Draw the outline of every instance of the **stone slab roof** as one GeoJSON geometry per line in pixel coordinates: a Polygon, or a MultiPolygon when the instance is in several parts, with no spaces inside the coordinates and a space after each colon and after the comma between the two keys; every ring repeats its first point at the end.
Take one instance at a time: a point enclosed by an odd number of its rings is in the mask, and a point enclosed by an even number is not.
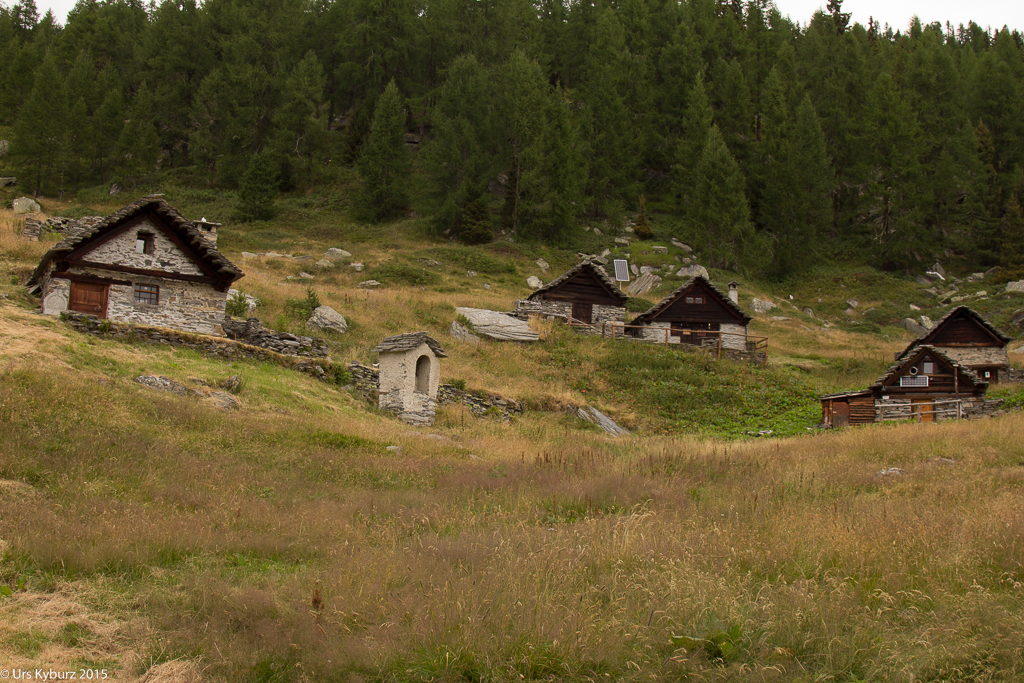
{"type": "Polygon", "coordinates": [[[721,299],[723,305],[736,313],[747,325],[753,318],[736,304],[707,278],[697,275],[686,280],[682,285],[651,308],[636,317],[631,324],[642,324],[648,321],[669,306],[685,291],[698,281],[704,284],[721,299]]]}
{"type": "Polygon", "coordinates": [[[587,259],[533,292],[527,299],[532,300],[541,294],[555,289],[581,271],[586,270],[591,272],[609,289],[609,293],[614,297],[620,299],[624,304],[630,297],[618,287],[616,282],[609,276],[602,266],[591,259],[587,259]]]}
{"type": "Polygon", "coordinates": [[[989,322],[977,312],[967,306],[960,305],[954,308],[934,324],[932,328],[911,342],[897,358],[902,359],[919,346],[928,345],[930,341],[945,324],[953,318],[962,313],[966,313],[980,325],[1002,341],[1004,346],[1013,340],[989,322]]]}
{"type": "Polygon", "coordinates": [[[961,377],[969,382],[969,389],[988,385],[988,383],[979,380],[973,370],[966,366],[959,363],[948,356],[939,348],[925,344],[916,348],[920,353],[910,354],[906,353],[869,387],[869,389],[881,389],[885,382],[893,378],[901,369],[915,362],[919,356],[927,352],[933,355],[951,367],[955,373],[960,373],[961,377]]]}
{"type": "Polygon", "coordinates": [[[116,212],[91,225],[79,225],[46,253],[28,281],[29,286],[37,283],[46,271],[47,266],[55,259],[68,254],[84,246],[90,241],[116,229],[125,223],[147,212],[152,212],[185,243],[189,245],[208,266],[212,268],[225,283],[229,284],[243,277],[242,271],[228,260],[193,224],[159,196],[148,195],[127,205],[116,212]]]}
{"type": "Polygon", "coordinates": [[[372,350],[378,353],[401,352],[411,351],[417,348],[422,344],[426,344],[436,356],[440,358],[447,357],[447,355],[436,340],[431,337],[426,331],[410,333],[387,337],[372,350]]]}

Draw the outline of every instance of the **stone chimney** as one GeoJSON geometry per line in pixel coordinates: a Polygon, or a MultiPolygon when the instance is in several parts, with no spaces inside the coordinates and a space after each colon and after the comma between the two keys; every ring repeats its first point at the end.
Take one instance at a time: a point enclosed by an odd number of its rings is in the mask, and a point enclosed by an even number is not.
{"type": "Polygon", "coordinates": [[[730,300],[734,303],[738,305],[739,304],[738,297],[738,291],[739,283],[733,281],[728,284],[728,295],[730,300]]]}
{"type": "Polygon", "coordinates": [[[221,223],[210,222],[204,217],[193,222],[194,227],[202,233],[205,238],[215,247],[217,244],[217,231],[221,224],[221,223]]]}

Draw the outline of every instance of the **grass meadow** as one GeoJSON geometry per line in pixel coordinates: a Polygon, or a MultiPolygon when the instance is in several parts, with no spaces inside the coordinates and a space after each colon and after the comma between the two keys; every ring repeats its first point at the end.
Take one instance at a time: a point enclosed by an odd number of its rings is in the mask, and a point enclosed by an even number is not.
{"type": "MultiPolygon", "coordinates": [[[[441,379],[523,400],[528,410],[513,423],[475,418],[463,406],[442,406],[431,429],[408,427],[344,387],[322,383],[274,364],[216,361],[185,350],[84,336],[32,312],[34,304],[19,284],[51,243],[23,242],[15,216],[0,216],[0,350],[0,666],[107,669],[116,680],[150,683],[633,681],[967,682],[1024,680],[1024,415],[1017,411],[989,420],[923,425],[895,423],[827,432],[808,429],[819,415],[816,392],[862,386],[876,378],[910,335],[886,325],[867,334],[851,323],[824,325],[780,302],[782,320],[759,316],[754,331],[771,337],[769,367],[756,368],[693,354],[576,336],[551,323],[537,323],[541,344],[458,343],[445,334],[457,305],[507,309],[542,256],[557,270],[573,256],[527,245],[470,250],[392,227],[343,229],[311,221],[309,206],[286,206],[309,232],[267,225],[225,227],[221,244],[247,273],[240,287],[264,301],[256,313],[271,326],[302,331],[302,322],[289,317],[288,300],[305,297],[307,283],[286,280],[310,263],[268,258],[241,260],[240,250],[318,253],[330,245],[349,249],[367,268],[359,274],[343,263],[313,275],[316,295],[350,319],[350,334],[332,338],[334,360],[375,361],[369,349],[385,335],[425,328],[446,347],[441,379]],[[133,381],[141,373],[213,385],[236,373],[243,378],[237,411],[218,410],[202,396],[158,393],[133,381]],[[562,410],[585,402],[600,407],[635,434],[614,440],[562,410]],[[354,287],[374,271],[386,285],[375,292],[354,287]],[[743,432],[768,428],[785,438],[746,438],[743,432]]],[[[191,200],[211,217],[224,199],[199,192],[191,200]]],[[[752,282],[742,296],[770,296],[752,282]]]]}

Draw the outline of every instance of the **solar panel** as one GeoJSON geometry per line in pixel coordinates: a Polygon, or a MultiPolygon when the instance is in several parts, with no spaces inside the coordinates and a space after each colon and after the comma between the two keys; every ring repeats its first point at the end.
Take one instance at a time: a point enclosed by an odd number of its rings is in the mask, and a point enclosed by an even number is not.
{"type": "Polygon", "coordinates": [[[615,259],[613,262],[615,274],[615,278],[617,282],[629,282],[630,280],[628,265],[626,260],[615,259]]]}

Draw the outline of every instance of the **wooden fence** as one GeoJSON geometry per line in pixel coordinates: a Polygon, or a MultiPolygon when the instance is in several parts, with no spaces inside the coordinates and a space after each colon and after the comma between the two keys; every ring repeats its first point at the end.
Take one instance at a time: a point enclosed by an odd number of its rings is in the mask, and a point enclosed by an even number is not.
{"type": "Polygon", "coordinates": [[[961,419],[964,415],[963,401],[959,399],[952,399],[948,400],[938,400],[925,403],[877,404],[878,412],[876,421],[887,421],[915,419],[919,422],[924,422],[927,415],[932,417],[926,421],[936,421],[940,418],[951,419],[961,419]]]}

